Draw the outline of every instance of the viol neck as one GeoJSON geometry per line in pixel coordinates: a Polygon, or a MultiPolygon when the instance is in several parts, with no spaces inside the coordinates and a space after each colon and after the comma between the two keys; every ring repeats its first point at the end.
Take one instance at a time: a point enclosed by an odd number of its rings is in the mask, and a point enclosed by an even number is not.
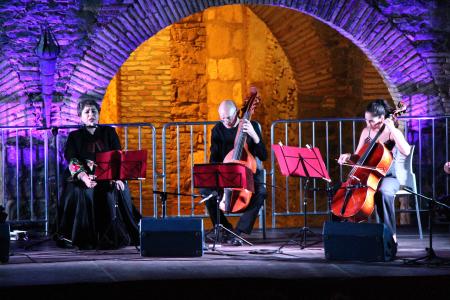
{"type": "MultiPolygon", "coordinates": [[[[246,142],[247,138],[247,133],[243,132],[243,125],[242,121],[239,125],[235,144],[233,158],[235,160],[240,160],[244,146],[246,142]]],[[[245,120],[249,120],[250,121],[251,116],[249,112],[247,110],[241,119],[245,120]]]]}

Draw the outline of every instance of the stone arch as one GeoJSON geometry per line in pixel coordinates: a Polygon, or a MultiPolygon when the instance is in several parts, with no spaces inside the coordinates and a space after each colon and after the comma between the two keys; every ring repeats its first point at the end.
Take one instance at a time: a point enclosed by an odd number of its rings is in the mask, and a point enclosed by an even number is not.
{"type": "Polygon", "coordinates": [[[28,125],[32,126],[40,123],[39,117],[40,107],[37,113],[31,102],[27,102],[28,98],[25,86],[18,73],[8,59],[2,56],[1,55],[0,62],[0,125],[16,126],[19,125],[28,125]]]}
{"type": "Polygon", "coordinates": [[[250,9],[265,23],[282,47],[284,52],[289,59],[291,67],[294,71],[298,89],[299,105],[299,117],[316,117],[319,110],[322,117],[352,117],[358,111],[363,111],[368,101],[380,97],[389,99],[390,95],[385,83],[366,55],[356,45],[327,25],[308,15],[304,14],[299,15],[297,11],[273,6],[249,5],[250,9]],[[339,105],[351,100],[352,106],[339,105]],[[373,89],[373,82],[377,82],[377,89],[373,89]]]}
{"type": "Polygon", "coordinates": [[[82,59],[73,72],[67,88],[66,106],[62,117],[69,122],[76,120],[75,103],[81,94],[89,94],[101,100],[109,82],[120,67],[134,49],[161,29],[185,17],[210,7],[232,4],[273,5],[292,9],[311,16],[328,25],[353,42],[366,54],[382,76],[394,100],[403,100],[414,104],[411,114],[423,114],[430,111],[443,113],[443,109],[433,77],[424,60],[405,35],[379,11],[364,1],[356,1],[345,0],[331,1],[321,0],[312,2],[306,1],[252,0],[243,1],[235,0],[206,1],[199,0],[141,0],[131,5],[122,13],[92,36],[82,59]]]}
{"type": "MultiPolygon", "coordinates": [[[[316,110],[329,99],[337,97],[338,91],[338,84],[336,73],[334,75],[333,60],[330,47],[327,46],[315,26],[320,23],[328,32],[332,31],[328,26],[303,13],[300,17],[298,12],[290,9],[282,9],[274,6],[270,7],[258,5],[251,5],[250,8],[267,26],[279,43],[288,59],[294,74],[297,85],[297,92],[299,99],[299,106],[302,112],[298,117],[312,117],[317,116],[316,110]]],[[[321,109],[321,116],[325,116],[325,111],[321,109]]],[[[343,36],[339,35],[340,40],[344,40],[343,36]]]]}

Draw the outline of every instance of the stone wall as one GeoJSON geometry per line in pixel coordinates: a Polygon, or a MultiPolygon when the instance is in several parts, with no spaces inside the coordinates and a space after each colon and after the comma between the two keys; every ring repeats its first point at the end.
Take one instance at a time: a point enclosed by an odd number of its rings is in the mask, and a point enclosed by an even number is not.
{"type": "MultiPolygon", "coordinates": [[[[57,61],[57,71],[55,75],[55,101],[60,101],[67,96],[67,88],[73,72],[77,67],[83,72],[102,76],[100,70],[86,64],[78,65],[89,43],[89,39],[100,27],[109,22],[119,14],[124,11],[129,4],[120,4],[115,1],[106,1],[102,2],[94,1],[66,0],[62,1],[3,1],[0,5],[1,44],[2,62],[0,66],[0,101],[21,103],[20,108],[11,106],[2,106],[0,114],[8,115],[17,114],[13,120],[2,118],[0,124],[7,125],[40,125],[42,120],[34,117],[36,110],[33,101],[41,101],[38,95],[41,91],[39,64],[39,60],[35,51],[43,26],[49,26],[55,35],[61,47],[61,51],[57,61]]],[[[60,116],[55,106],[54,123],[58,123],[60,116]]],[[[62,118],[69,117],[64,112],[62,118]]],[[[83,81],[83,77],[77,80],[83,81]]]]}
{"type": "MultiPolygon", "coordinates": [[[[242,105],[243,89],[247,89],[250,83],[259,87],[264,102],[257,108],[255,118],[262,123],[264,138],[268,143],[270,136],[269,126],[277,117],[297,118],[297,97],[295,80],[288,61],[276,40],[262,21],[248,9],[242,6],[225,7],[209,9],[204,12],[190,16],[161,31],[138,47],[124,64],[109,85],[102,105],[101,122],[150,122],[160,129],[164,123],[171,122],[218,120],[217,106],[224,99],[230,98],[235,99],[238,105],[242,105]],[[227,43],[223,39],[223,35],[236,36],[227,43]]],[[[169,128],[166,135],[167,145],[167,168],[166,173],[169,192],[175,190],[177,181],[177,159],[181,162],[180,184],[183,192],[189,192],[191,181],[189,166],[191,161],[189,128],[181,126],[178,132],[180,154],[177,158],[176,131],[169,128]]],[[[205,136],[202,128],[195,128],[193,138],[194,162],[204,162],[205,153],[203,149],[205,136]]],[[[168,204],[169,209],[177,209],[173,199],[169,199],[168,204]]],[[[190,197],[183,197],[182,202],[189,208],[190,197]]],[[[129,142],[129,148],[137,145],[135,140],[129,142]]],[[[209,131],[206,138],[209,149],[209,131]]],[[[148,212],[150,208],[144,205],[144,211],[148,212]]]]}
{"type": "MultiPolygon", "coordinates": [[[[257,107],[254,117],[262,126],[264,139],[269,146],[271,123],[278,119],[294,119],[300,117],[315,117],[319,112],[324,116],[354,116],[356,106],[362,112],[367,101],[381,97],[389,98],[389,93],[379,74],[360,50],[330,28],[307,16],[299,16],[293,11],[283,11],[283,18],[268,24],[288,32],[282,21],[288,18],[304,47],[290,48],[291,55],[296,50],[299,57],[292,65],[278,41],[260,17],[272,14],[276,7],[265,11],[258,8],[249,9],[243,6],[229,6],[209,9],[202,13],[186,18],[163,30],[141,45],[124,64],[110,85],[103,101],[102,121],[106,121],[112,101],[117,102],[120,108],[117,123],[150,121],[160,128],[164,122],[177,121],[218,120],[217,106],[224,99],[234,99],[240,106],[249,84],[259,87],[263,102],[257,107]],[[352,106],[338,105],[346,101],[352,101],[352,106]],[[162,83],[160,76],[167,76],[167,82],[162,83]],[[167,104],[171,107],[170,115],[166,115],[167,104]],[[161,95],[172,92],[171,96],[161,95]]],[[[176,156],[176,131],[167,131],[167,182],[169,191],[175,191],[178,178],[176,166],[177,159],[181,162],[180,184],[182,192],[188,193],[191,186],[189,128],[180,127],[179,136],[180,156],[176,156]]],[[[194,162],[203,162],[205,155],[203,149],[204,135],[202,130],[194,130],[194,162]]],[[[182,213],[188,213],[183,208],[190,209],[190,197],[182,197],[182,213]]],[[[177,208],[175,201],[169,199],[169,209],[176,214],[177,208]]],[[[299,143],[294,135],[290,137],[289,144],[299,143]]],[[[311,136],[305,135],[304,142],[310,143],[311,136]]],[[[298,209],[297,202],[290,210],[298,209]]]]}
{"type": "MultiPolygon", "coordinates": [[[[173,121],[172,113],[175,89],[171,72],[173,61],[171,36],[171,28],[166,28],[159,32],[150,39],[142,44],[133,52],[114,77],[110,83],[102,103],[102,110],[100,116],[100,123],[150,123],[159,128],[165,123],[173,121]]],[[[144,215],[152,215],[153,202],[149,201],[152,197],[151,184],[157,178],[153,178],[151,170],[151,155],[149,155],[148,163],[147,178],[144,183],[143,194],[144,201],[143,206],[144,215]]],[[[131,128],[127,131],[128,149],[138,149],[138,132],[136,128],[131,128]]],[[[141,147],[151,152],[151,130],[143,128],[142,133],[142,143],[141,147]]],[[[138,187],[137,182],[130,182],[132,194],[136,196],[138,187]]],[[[118,128],[118,132],[123,146],[125,145],[124,129],[118,128]]],[[[159,131],[158,140],[161,137],[159,131]]],[[[158,164],[159,170],[162,165],[158,164]]],[[[134,203],[138,204],[136,198],[134,203]]]]}
{"type": "MultiPolygon", "coordinates": [[[[171,67],[170,74],[174,92],[171,99],[171,121],[176,122],[203,121],[207,119],[207,74],[206,70],[207,58],[206,52],[207,34],[203,13],[198,13],[182,20],[170,27],[171,37],[171,67]]],[[[182,192],[189,193],[191,184],[191,171],[190,167],[191,159],[190,148],[191,144],[190,127],[180,126],[178,131],[179,143],[176,144],[177,132],[173,126],[167,131],[166,138],[167,167],[166,171],[168,190],[175,191],[178,179],[177,168],[177,160],[179,160],[180,168],[179,180],[182,192]],[[177,146],[181,150],[177,158],[177,146]]],[[[205,137],[203,131],[193,129],[192,148],[194,155],[193,159],[197,158],[198,162],[203,162],[204,152],[201,151],[205,137]]],[[[191,198],[187,196],[181,200],[186,204],[183,213],[187,214],[191,198]]],[[[172,197],[170,205],[174,212],[177,207],[175,203],[177,197],[172,197]]]]}
{"type": "MultiPolygon", "coordinates": [[[[163,28],[187,16],[212,6],[224,4],[226,2],[180,0],[161,2],[149,0],[141,1],[93,1],[66,0],[62,1],[3,1],[0,6],[1,44],[2,62],[0,66],[0,101],[20,103],[21,107],[3,106],[0,113],[11,115],[17,110],[24,112],[13,119],[1,119],[2,124],[40,124],[34,116],[38,110],[36,105],[27,105],[31,101],[42,101],[35,95],[40,93],[38,59],[34,51],[41,31],[39,26],[48,24],[61,46],[61,52],[58,58],[54,100],[65,104],[54,109],[54,123],[76,122],[75,103],[81,95],[87,93],[101,100],[111,79],[131,53],[143,42],[163,28]]],[[[449,30],[449,1],[417,1],[385,0],[351,1],[347,0],[307,2],[299,1],[274,1],[238,1],[247,4],[266,4],[281,5],[310,15],[329,25],[348,38],[366,54],[384,79],[394,100],[405,100],[411,103],[411,111],[415,114],[441,114],[448,110],[449,94],[449,49],[448,40],[449,30]]],[[[275,34],[291,62],[293,58],[288,51],[296,43],[284,44],[284,40],[275,34]]],[[[276,32],[278,28],[269,26],[271,32],[276,32]]],[[[291,35],[291,41],[296,40],[297,35],[291,35]]],[[[272,19],[280,18],[280,14],[275,14],[272,19]]]]}
{"type": "MultiPolygon", "coordinates": [[[[0,5],[0,59],[0,125],[41,125],[41,85],[39,79],[39,62],[34,51],[41,33],[41,26],[51,28],[61,47],[61,52],[57,60],[52,125],[78,123],[75,107],[80,96],[87,94],[101,102],[113,77],[117,76],[109,88],[117,93],[125,92],[119,81],[121,66],[140,45],[166,27],[210,7],[234,3],[249,4],[252,11],[260,20],[253,18],[243,7],[223,6],[229,13],[219,18],[192,20],[173,26],[186,35],[173,32],[169,36],[182,48],[205,47],[204,52],[217,51],[213,59],[196,63],[196,56],[180,55],[188,59],[188,65],[179,65],[176,69],[192,72],[197,75],[194,81],[198,89],[181,90],[177,87],[188,81],[181,75],[172,74],[172,63],[176,62],[176,52],[170,52],[170,83],[162,83],[167,89],[150,92],[150,87],[129,92],[142,93],[135,101],[144,97],[163,97],[157,101],[149,101],[145,110],[128,103],[127,113],[135,113],[136,118],[160,120],[216,119],[215,108],[220,98],[231,97],[240,100],[251,82],[260,87],[264,99],[272,99],[272,103],[265,101],[255,115],[265,125],[278,116],[292,116],[290,108],[295,107],[294,116],[343,116],[358,115],[365,102],[378,95],[408,102],[412,115],[429,115],[449,113],[450,105],[449,1],[368,0],[364,1],[339,0],[335,1],[268,1],[264,0],[228,1],[183,0],[165,1],[148,0],[104,1],[69,0],[38,1],[3,1],[0,5]],[[238,52],[222,56],[220,45],[209,47],[206,35],[210,24],[212,31],[229,28],[231,33],[219,37],[222,43],[229,37],[229,46],[238,52]],[[265,36],[267,44],[261,47],[263,41],[251,38],[252,34],[258,36],[264,26],[270,34],[265,36]],[[215,67],[222,83],[227,82],[227,88],[213,85],[215,67]],[[289,67],[281,60],[273,59],[285,55],[289,67]],[[382,81],[388,87],[388,93],[381,85],[382,81]],[[336,32],[344,36],[349,40],[338,37],[336,32]],[[171,109],[179,105],[184,109],[171,109]],[[241,30],[239,24],[245,25],[241,30]]],[[[119,120],[125,108],[117,98],[112,97],[103,105],[110,121],[119,120]]],[[[158,69],[158,74],[169,69],[158,69]]],[[[268,128],[264,128],[267,140],[268,128]]],[[[199,134],[198,143],[203,141],[199,134]]]]}
{"type": "MultiPolygon", "coordinates": [[[[418,52],[418,56],[426,63],[428,70],[433,74],[433,81],[436,85],[440,100],[438,100],[443,106],[447,114],[450,114],[450,13],[450,2],[437,0],[425,1],[371,0],[369,3],[382,12],[405,36],[412,44],[418,52]]],[[[404,97],[419,110],[425,114],[429,112],[428,104],[422,103],[420,94],[429,95],[431,87],[428,87],[421,82],[421,73],[414,72],[414,66],[411,62],[410,67],[410,72],[419,90],[417,94],[410,97],[404,97]]]]}

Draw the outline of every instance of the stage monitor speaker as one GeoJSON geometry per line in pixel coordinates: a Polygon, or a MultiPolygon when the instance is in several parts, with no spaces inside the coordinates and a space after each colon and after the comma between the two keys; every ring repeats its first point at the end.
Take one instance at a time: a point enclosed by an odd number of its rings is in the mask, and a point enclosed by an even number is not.
{"type": "Polygon", "coordinates": [[[141,256],[158,257],[198,257],[203,255],[203,220],[199,218],[167,218],[163,219],[147,218],[142,218],[140,228],[140,236],[141,256]]]}
{"type": "Polygon", "coordinates": [[[1,223],[0,226],[0,262],[2,263],[6,263],[9,261],[10,241],[10,231],[9,224],[5,223],[1,223]]]}
{"type": "Polygon", "coordinates": [[[396,246],[391,231],[383,224],[359,223],[345,222],[325,222],[323,232],[323,237],[326,259],[331,260],[346,260],[369,261],[389,261],[394,259],[396,254],[396,246]]]}

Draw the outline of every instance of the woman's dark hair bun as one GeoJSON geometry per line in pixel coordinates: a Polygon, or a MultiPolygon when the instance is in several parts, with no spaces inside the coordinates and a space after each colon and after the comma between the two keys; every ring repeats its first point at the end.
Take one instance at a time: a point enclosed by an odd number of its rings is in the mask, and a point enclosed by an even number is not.
{"type": "Polygon", "coordinates": [[[387,101],[383,99],[376,99],[368,104],[366,110],[366,112],[370,112],[373,116],[377,117],[384,116],[386,119],[393,111],[393,109],[387,101]]]}

